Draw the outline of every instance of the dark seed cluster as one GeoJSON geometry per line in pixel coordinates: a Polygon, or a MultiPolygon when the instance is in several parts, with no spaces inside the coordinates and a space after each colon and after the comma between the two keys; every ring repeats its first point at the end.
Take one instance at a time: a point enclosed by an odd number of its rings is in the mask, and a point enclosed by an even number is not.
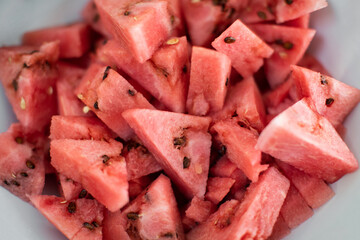
{"type": "Polygon", "coordinates": [[[28,160],[26,162],[26,166],[30,169],[35,169],[35,165],[32,161],[28,160]]]}
{"type": "Polygon", "coordinates": [[[79,199],[85,198],[86,197],[88,192],[86,191],[88,190],[82,189],[79,194],[79,199]]]}
{"type": "Polygon", "coordinates": [[[128,213],[127,214],[127,218],[130,220],[134,221],[138,219],[139,219],[139,214],[134,212],[130,212],[128,213]]]}
{"type": "Polygon", "coordinates": [[[71,202],[69,203],[67,208],[68,212],[72,214],[76,212],[76,203],[75,202],[71,202]]]}
{"type": "Polygon", "coordinates": [[[184,157],[183,160],[183,168],[185,169],[189,168],[191,162],[190,158],[186,157],[184,157]]]}
{"type": "Polygon", "coordinates": [[[332,98],[327,98],[325,103],[327,107],[329,107],[334,103],[334,99],[332,98]]]}
{"type": "Polygon", "coordinates": [[[110,66],[107,66],[104,72],[102,80],[104,80],[108,77],[109,71],[111,68],[110,66]]]}
{"type": "Polygon", "coordinates": [[[228,44],[234,43],[236,40],[234,37],[228,36],[229,37],[225,37],[224,42],[228,44]]]}

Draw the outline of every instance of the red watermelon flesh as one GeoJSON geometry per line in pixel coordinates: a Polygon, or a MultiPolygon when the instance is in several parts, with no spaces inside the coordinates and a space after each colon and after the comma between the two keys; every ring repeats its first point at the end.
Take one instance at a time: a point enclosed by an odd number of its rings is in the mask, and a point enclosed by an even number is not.
{"type": "MultiPolygon", "coordinates": [[[[60,184],[61,188],[60,190],[61,194],[65,199],[65,200],[69,201],[74,199],[78,199],[80,194],[83,189],[81,184],[61,174],[60,173],[58,177],[60,184]]],[[[86,193],[84,191],[83,193],[86,197],[87,193],[87,192],[85,189],[86,193]]]]}
{"type": "Polygon", "coordinates": [[[82,11],[82,16],[85,22],[91,26],[95,31],[101,34],[107,38],[112,38],[112,36],[104,27],[102,20],[95,4],[94,0],[92,0],[87,3],[82,11]]]}
{"type": "Polygon", "coordinates": [[[228,87],[231,69],[231,60],[226,55],[216,51],[200,47],[193,47],[191,61],[191,66],[189,90],[187,100],[187,109],[190,114],[202,116],[221,110],[223,107],[228,87]]]}
{"type": "Polygon", "coordinates": [[[298,95],[302,97],[309,97],[314,105],[317,112],[329,120],[333,124],[335,128],[344,121],[345,118],[360,101],[360,90],[345,84],[335,79],[314,71],[296,66],[291,66],[292,72],[291,77],[296,85],[298,95]]]}
{"type": "Polygon", "coordinates": [[[131,239],[158,239],[162,240],[169,239],[177,239],[184,240],[185,238],[181,222],[180,215],[178,211],[176,200],[172,190],[170,181],[165,175],[160,175],[146,190],[133,201],[122,211],[125,224],[123,225],[131,239]]]}
{"type": "MultiPolygon", "coordinates": [[[[215,165],[211,167],[210,172],[210,173],[212,176],[223,177],[229,177],[238,169],[236,165],[230,161],[226,155],[225,155],[218,160],[215,165]]],[[[224,150],[227,151],[227,150],[228,149],[224,150]]]]}
{"type": "Polygon", "coordinates": [[[308,99],[303,99],[292,106],[273,119],[263,131],[260,136],[257,143],[256,148],[261,151],[290,164],[312,175],[323,179],[328,182],[334,182],[346,174],[355,171],[358,167],[358,163],[354,156],[343,141],[329,121],[312,110],[308,104],[308,99]]]}
{"type": "Polygon", "coordinates": [[[293,91],[292,88],[295,88],[294,81],[290,78],[284,82],[274,89],[267,92],[263,95],[263,101],[265,105],[267,108],[272,107],[276,107],[280,105],[282,103],[288,98],[295,101],[296,100],[301,100],[296,97],[296,99],[291,99],[290,92],[291,91],[293,91]]]}
{"type": "Polygon", "coordinates": [[[254,149],[257,142],[258,136],[249,130],[245,128],[240,126],[236,123],[229,121],[220,121],[214,125],[211,129],[214,134],[216,139],[220,141],[226,148],[226,154],[230,161],[236,164],[237,167],[242,170],[251,181],[256,182],[260,173],[261,172],[267,169],[268,165],[261,165],[261,151],[254,149]]]}
{"type": "Polygon", "coordinates": [[[94,0],[105,28],[108,31],[125,47],[127,52],[134,57],[137,62],[142,63],[151,58],[154,53],[171,34],[171,18],[168,11],[168,4],[166,1],[142,2],[129,1],[125,0],[120,1],[114,0],[94,0]]]}
{"type": "Polygon", "coordinates": [[[253,78],[247,78],[236,84],[229,89],[225,102],[223,109],[215,114],[211,115],[213,122],[217,122],[221,120],[227,119],[231,119],[236,122],[240,122],[243,124],[255,129],[259,132],[261,132],[265,126],[266,121],[265,118],[266,114],[264,104],[259,90],[253,78]]]}
{"type": "Polygon", "coordinates": [[[24,45],[28,45],[39,46],[47,42],[55,41],[59,41],[60,45],[60,58],[75,58],[83,56],[90,48],[90,29],[88,25],[83,23],[78,23],[70,25],[59,26],[37,30],[28,32],[23,35],[22,41],[24,45]]]}
{"type": "Polygon", "coordinates": [[[131,200],[137,197],[152,181],[153,180],[152,177],[146,176],[142,176],[144,177],[136,178],[138,179],[129,180],[129,196],[131,200]]]}
{"type": "Polygon", "coordinates": [[[58,74],[53,64],[58,59],[58,43],[53,42],[43,44],[38,51],[31,47],[8,47],[0,48],[0,77],[7,97],[18,119],[27,132],[42,130],[49,122],[52,115],[56,113],[57,109],[56,101],[56,97],[54,93],[55,84],[58,74]]]}
{"type": "Polygon", "coordinates": [[[285,98],[283,102],[281,102],[278,106],[274,107],[268,107],[267,110],[268,114],[274,117],[276,116],[290,107],[295,103],[295,101],[289,98],[285,98]]]}
{"type": "Polygon", "coordinates": [[[189,206],[186,210],[185,212],[186,216],[187,217],[193,220],[197,223],[201,223],[206,221],[210,215],[214,212],[215,208],[215,206],[212,202],[200,199],[199,198],[195,196],[191,201],[189,206]]]}
{"type": "Polygon", "coordinates": [[[251,23],[256,23],[275,20],[275,17],[274,8],[276,4],[276,0],[250,0],[250,1],[246,8],[243,9],[240,13],[239,17],[243,22],[248,24],[251,23]]]}
{"type": "Polygon", "coordinates": [[[111,211],[117,211],[127,203],[129,199],[128,194],[128,187],[126,165],[124,158],[120,156],[122,148],[122,144],[113,140],[109,140],[109,142],[102,141],[88,140],[59,139],[51,141],[51,150],[52,164],[58,172],[78,182],[94,197],[111,211]]]}
{"type": "Polygon", "coordinates": [[[160,171],[162,168],[145,146],[141,144],[139,140],[131,140],[126,143],[122,154],[126,161],[127,172],[127,176],[129,181],[135,179],[160,171]]]}
{"type": "Polygon", "coordinates": [[[269,168],[265,173],[261,175],[258,182],[252,183],[248,189],[243,202],[238,206],[238,201],[232,200],[221,205],[218,211],[209,217],[209,219],[192,230],[187,235],[187,240],[205,240],[209,239],[218,240],[249,239],[265,239],[271,235],[272,229],[278,217],[282,205],[285,199],[289,186],[289,181],[274,168],[269,168]]]}
{"type": "Polygon", "coordinates": [[[282,214],[280,214],[273,228],[273,230],[271,236],[266,240],[278,240],[282,239],[291,233],[291,231],[289,227],[287,225],[285,221],[281,215],[282,214]]]}
{"type": "Polygon", "coordinates": [[[235,181],[234,179],[230,178],[217,177],[213,177],[208,179],[207,188],[207,194],[206,192],[205,197],[208,201],[209,200],[215,204],[217,204],[222,201],[224,197],[228,194],[232,186],[234,185],[235,181]]]}
{"type": "Polygon", "coordinates": [[[278,23],[282,23],[291,20],[295,19],[304,15],[318,10],[324,8],[328,5],[326,1],[327,0],[297,0],[295,1],[278,1],[275,12],[276,12],[276,22],[278,23]]]}
{"type": "Polygon", "coordinates": [[[123,139],[127,140],[133,137],[134,133],[123,118],[121,114],[124,110],[134,108],[155,108],[120,75],[109,67],[102,66],[98,64],[92,64],[85,75],[76,91],[78,95],[81,99],[103,122],[123,139]]]}
{"type": "MultiPolygon", "coordinates": [[[[155,98],[144,88],[136,81],[130,78],[126,78],[129,83],[136,89],[136,91],[140,92],[149,102],[155,98]]],[[[124,75],[126,74],[124,73],[123,73],[124,75]]]]}
{"type": "Polygon", "coordinates": [[[335,194],[331,188],[321,179],[311,176],[283,162],[277,160],[276,162],[279,167],[284,174],[292,183],[297,189],[302,196],[310,207],[314,209],[319,207],[323,205],[332,198],[335,194]]]}
{"type": "Polygon", "coordinates": [[[122,218],[122,214],[121,211],[118,211],[113,213],[105,209],[104,213],[103,228],[103,232],[102,230],[103,236],[103,240],[131,240],[131,239],[122,226],[126,225],[126,220],[122,218]]]}
{"type": "Polygon", "coordinates": [[[271,88],[274,88],[285,81],[291,70],[289,65],[296,64],[300,61],[308,47],[315,34],[315,30],[311,29],[305,29],[293,27],[273,25],[271,24],[256,24],[249,26],[253,31],[275,50],[274,54],[270,58],[265,61],[265,70],[266,76],[271,88]]]}
{"type": "Polygon", "coordinates": [[[309,28],[310,20],[310,15],[309,13],[295,19],[288,21],[282,24],[284,25],[292,27],[305,28],[309,28]]]}
{"type": "Polygon", "coordinates": [[[303,58],[299,61],[297,65],[311,70],[317,72],[319,72],[327,76],[331,77],[331,75],[328,71],[322,64],[320,61],[313,56],[308,54],[305,54],[303,58]]]}
{"type": "Polygon", "coordinates": [[[298,226],[302,223],[306,221],[308,219],[313,215],[313,211],[308,205],[304,199],[293,185],[291,185],[287,194],[286,198],[282,207],[280,211],[281,216],[283,217],[288,227],[292,229],[298,226]]]}
{"type": "Polygon", "coordinates": [[[187,197],[191,198],[195,196],[202,198],[205,193],[209,167],[211,140],[211,136],[207,133],[210,122],[209,118],[200,117],[156,110],[134,109],[123,112],[123,116],[149,151],[151,152],[166,172],[187,197]]]}
{"type": "Polygon", "coordinates": [[[183,14],[181,7],[181,0],[166,0],[168,3],[168,9],[170,16],[170,20],[172,27],[172,31],[171,36],[182,36],[186,34],[185,31],[185,27],[184,23],[183,14]]]}
{"type": "Polygon", "coordinates": [[[68,202],[63,198],[53,196],[37,195],[30,198],[33,205],[60,231],[69,239],[94,239],[98,240],[102,239],[101,234],[104,208],[96,200],[80,199],[68,202]],[[85,234],[90,238],[78,238],[78,237],[85,234]],[[91,233],[86,234],[86,231],[91,233]]]}
{"type": "Polygon", "coordinates": [[[217,50],[227,55],[232,61],[232,65],[242,77],[246,78],[251,76],[260,69],[264,62],[263,58],[269,58],[273,53],[273,49],[271,48],[256,35],[245,25],[239,20],[237,20],[228,28],[217,38],[212,42],[212,46],[217,50]]]}
{"type": "Polygon", "coordinates": [[[81,140],[85,139],[98,140],[107,140],[115,138],[115,134],[110,130],[98,119],[94,117],[69,116],[68,116],[53,116],[52,118],[50,130],[50,137],[52,140],[59,139],[72,139],[81,140]]]}

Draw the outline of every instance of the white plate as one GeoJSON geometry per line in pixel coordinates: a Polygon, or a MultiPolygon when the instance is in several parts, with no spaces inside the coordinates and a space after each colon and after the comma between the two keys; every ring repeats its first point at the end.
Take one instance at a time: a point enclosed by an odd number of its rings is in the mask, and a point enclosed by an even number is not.
{"type": "MultiPolygon", "coordinates": [[[[358,23],[360,23],[360,2],[347,0],[342,1],[336,0],[329,0],[329,7],[312,15],[312,27],[318,30],[316,38],[312,44],[311,51],[319,58],[334,77],[360,89],[360,31],[358,23]]],[[[360,171],[353,174],[348,175],[332,186],[337,195],[324,206],[315,211],[315,215],[309,220],[296,229],[286,240],[355,240],[360,239],[360,171]]],[[[0,45],[9,45],[19,43],[20,36],[24,31],[57,24],[65,24],[78,19],[82,7],[88,0],[53,0],[49,1],[41,0],[0,0],[0,45]]],[[[16,198],[4,189],[0,187],[0,240],[61,240],[65,239],[45,218],[29,205],[16,198]]],[[[345,140],[358,159],[360,158],[360,129],[359,125],[360,115],[360,106],[348,118],[345,125],[349,129],[345,140]]],[[[5,131],[15,118],[1,88],[0,89],[0,131],[5,131]]]]}

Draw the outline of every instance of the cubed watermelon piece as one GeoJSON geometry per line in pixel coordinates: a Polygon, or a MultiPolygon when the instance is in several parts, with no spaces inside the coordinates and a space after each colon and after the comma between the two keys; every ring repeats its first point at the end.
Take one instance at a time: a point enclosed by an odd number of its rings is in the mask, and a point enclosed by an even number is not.
{"type": "Polygon", "coordinates": [[[5,93],[11,104],[17,118],[24,127],[26,131],[30,132],[35,131],[41,131],[45,126],[49,124],[51,116],[57,113],[56,95],[54,94],[55,82],[58,76],[58,73],[54,65],[58,58],[59,48],[58,43],[51,42],[43,44],[38,50],[32,47],[8,47],[0,48],[0,78],[5,90],[5,93]]]}
{"type": "Polygon", "coordinates": [[[275,16],[274,9],[276,4],[276,0],[250,0],[248,5],[241,11],[239,17],[244,23],[248,24],[252,23],[256,23],[275,20],[275,16]]]}
{"type": "Polygon", "coordinates": [[[310,20],[310,15],[309,13],[304,15],[289,21],[283,23],[283,25],[292,27],[305,28],[309,28],[310,20]]]}
{"type": "Polygon", "coordinates": [[[124,110],[134,108],[148,108],[153,109],[154,107],[138,92],[120,75],[109,67],[106,67],[95,63],[90,66],[76,91],[77,95],[106,125],[122,138],[126,140],[130,139],[134,134],[132,130],[123,118],[121,114],[124,110]]]}
{"type": "Polygon", "coordinates": [[[250,77],[257,71],[258,71],[264,62],[264,58],[269,58],[273,54],[274,50],[264,42],[256,35],[245,25],[239,20],[237,20],[228,28],[217,38],[212,42],[212,46],[217,50],[227,55],[231,59],[232,65],[240,75],[244,78],[250,77]]]}
{"type": "Polygon", "coordinates": [[[140,63],[143,63],[150,58],[166,39],[170,36],[172,28],[171,23],[171,17],[168,11],[168,3],[165,1],[156,1],[148,2],[146,1],[140,2],[125,0],[120,1],[114,0],[95,0],[95,2],[104,26],[106,30],[124,46],[128,52],[134,59],[140,63]]]}
{"type": "Polygon", "coordinates": [[[23,35],[22,41],[24,45],[40,46],[44,43],[54,41],[59,41],[60,45],[60,58],[77,58],[83,56],[89,49],[91,44],[90,35],[90,29],[88,25],[84,23],[76,23],[71,25],[59,26],[53,27],[27,32],[23,35]]]}
{"type": "Polygon", "coordinates": [[[61,174],[58,174],[58,180],[60,184],[60,192],[63,197],[68,201],[80,198],[82,198],[86,197],[87,193],[88,192],[84,189],[83,188],[81,184],[61,174]],[[79,197],[79,196],[81,192],[82,194],[81,196],[85,195],[83,196],[85,197],[79,197]],[[81,191],[84,190],[83,192],[81,191]]]}
{"type": "Polygon", "coordinates": [[[210,216],[208,220],[190,231],[187,235],[187,240],[206,240],[210,239],[215,240],[253,239],[265,239],[270,236],[274,225],[278,217],[282,205],[285,199],[290,183],[279,171],[272,167],[259,177],[259,181],[250,185],[243,201],[239,207],[238,201],[234,200],[226,202],[220,206],[219,210],[210,216]]]}
{"type": "Polygon", "coordinates": [[[172,189],[170,180],[165,175],[160,175],[147,189],[126,207],[123,211],[122,218],[125,223],[123,226],[131,239],[160,239],[158,240],[174,239],[185,240],[183,229],[179,212],[178,213],[177,203],[172,189]]]}
{"type": "Polygon", "coordinates": [[[266,122],[265,118],[266,114],[264,104],[259,90],[253,78],[252,77],[243,80],[230,88],[227,95],[224,106],[222,110],[216,113],[211,115],[213,122],[217,122],[221,120],[230,119],[236,122],[241,122],[242,124],[255,129],[259,132],[261,132],[265,126],[266,122]]]}
{"type": "Polygon", "coordinates": [[[309,105],[309,99],[302,99],[273,119],[261,134],[256,145],[256,149],[268,154],[312,175],[323,179],[328,182],[334,182],[346,174],[355,171],[358,167],[358,163],[354,156],[328,120],[312,110],[309,105]]]}
{"type": "Polygon", "coordinates": [[[296,86],[298,95],[301,97],[309,97],[314,105],[317,112],[329,120],[333,124],[335,128],[344,121],[345,118],[360,101],[360,90],[350,86],[333,78],[321,74],[308,69],[296,66],[291,66],[292,72],[291,76],[296,86]]]}
{"type": "Polygon", "coordinates": [[[280,214],[273,228],[273,230],[271,236],[266,240],[278,240],[282,239],[291,233],[291,230],[287,225],[285,221],[281,215],[282,214],[280,214]]]}
{"type": "MultiPolygon", "coordinates": [[[[229,177],[238,169],[236,165],[232,162],[230,161],[226,155],[225,155],[219,159],[214,166],[212,166],[210,170],[210,174],[213,176],[222,177],[229,177]]],[[[227,150],[225,146],[223,147],[225,154],[227,150]]]]}
{"type": "Polygon", "coordinates": [[[281,216],[283,217],[288,227],[292,229],[298,226],[304,222],[308,219],[313,216],[313,210],[312,210],[304,199],[293,185],[291,185],[287,194],[286,198],[282,207],[280,211],[281,216]]]}
{"type": "Polygon", "coordinates": [[[335,194],[331,188],[321,179],[311,176],[283,162],[277,160],[276,162],[285,176],[288,178],[297,189],[310,207],[314,209],[318,208],[323,205],[331,199],[335,194]]]}
{"type": "Polygon", "coordinates": [[[124,158],[120,156],[122,148],[122,144],[113,140],[109,140],[109,142],[102,141],[88,140],[59,139],[51,141],[51,150],[52,164],[58,172],[78,182],[94,197],[111,211],[116,211],[129,202],[126,166],[124,158]]]}
{"type": "Polygon", "coordinates": [[[101,34],[107,38],[112,38],[112,36],[105,28],[103,24],[102,20],[98,11],[95,3],[94,0],[90,0],[85,6],[82,11],[82,16],[85,22],[91,26],[95,31],[101,34]]]}
{"type": "Polygon", "coordinates": [[[80,199],[68,202],[63,198],[54,196],[39,195],[30,197],[31,202],[50,222],[70,240],[77,239],[83,239],[102,240],[102,224],[104,207],[95,200],[84,199],[80,199]],[[85,236],[89,238],[82,238],[79,236],[85,236]]]}
{"type": "Polygon", "coordinates": [[[191,201],[189,206],[186,210],[185,212],[186,216],[187,217],[194,221],[198,224],[199,223],[205,222],[208,218],[214,211],[215,210],[215,206],[212,202],[200,199],[199,198],[195,196],[191,201]]]}
{"type": "Polygon", "coordinates": [[[304,15],[318,10],[327,7],[328,4],[327,4],[326,0],[297,0],[295,1],[291,0],[287,0],[285,1],[278,1],[277,3],[275,13],[276,11],[276,22],[279,23],[283,23],[283,22],[295,19],[304,15]]]}
{"type": "Polygon", "coordinates": [[[187,99],[187,110],[189,114],[203,116],[221,110],[223,107],[228,87],[231,69],[231,60],[225,54],[212,50],[200,47],[192,47],[190,81],[187,99]]]}
{"type": "Polygon", "coordinates": [[[103,240],[132,240],[126,232],[124,228],[122,226],[126,224],[126,220],[122,218],[122,213],[119,211],[113,213],[105,209],[104,213],[103,228],[103,232],[102,230],[103,236],[103,240]]]}
{"type": "Polygon", "coordinates": [[[151,152],[174,183],[178,185],[184,194],[189,198],[195,196],[202,198],[205,193],[209,168],[209,164],[211,143],[211,137],[208,132],[208,128],[210,123],[210,118],[200,117],[156,110],[138,109],[124,111],[123,116],[149,151],[151,152]]]}
{"type": "Polygon", "coordinates": [[[299,61],[297,65],[305,68],[310,69],[313,71],[322,73],[324,75],[331,77],[331,75],[328,71],[322,64],[320,61],[313,56],[309,54],[305,54],[303,58],[299,61]]]}
{"type": "Polygon", "coordinates": [[[261,151],[254,149],[257,142],[258,136],[249,130],[231,121],[220,121],[214,125],[211,129],[215,136],[215,137],[222,145],[226,147],[226,154],[230,161],[236,164],[237,167],[242,170],[251,181],[256,182],[260,173],[261,172],[267,169],[268,165],[261,165],[261,151]]]}
{"type": "Polygon", "coordinates": [[[255,24],[250,26],[249,26],[253,31],[275,50],[274,54],[269,59],[265,60],[265,74],[271,88],[274,88],[284,82],[291,71],[290,66],[299,62],[303,56],[314,36],[316,31],[312,29],[304,29],[300,28],[267,24],[255,24]]]}
{"type": "Polygon", "coordinates": [[[234,184],[235,180],[231,178],[217,177],[212,177],[208,179],[207,187],[207,191],[205,195],[205,198],[213,203],[217,205],[220,201],[221,202],[224,198],[229,192],[231,188],[234,184]]]}

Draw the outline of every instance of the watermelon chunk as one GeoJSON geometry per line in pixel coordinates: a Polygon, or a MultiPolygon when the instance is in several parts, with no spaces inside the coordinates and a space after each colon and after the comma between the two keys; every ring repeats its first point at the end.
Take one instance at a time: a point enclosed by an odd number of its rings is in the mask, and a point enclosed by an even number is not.
{"type": "Polygon", "coordinates": [[[190,198],[194,196],[202,198],[205,193],[209,167],[211,140],[211,136],[207,132],[211,120],[207,118],[156,110],[136,109],[124,111],[123,116],[147,148],[154,156],[168,175],[169,175],[174,183],[178,185],[185,195],[190,198]]]}
{"type": "Polygon", "coordinates": [[[58,176],[61,188],[60,191],[62,196],[68,201],[80,198],[84,198],[87,194],[87,191],[84,189],[83,193],[82,190],[83,190],[82,185],[79,183],[61,174],[58,175],[60,176],[58,176]],[[86,195],[83,197],[79,197],[79,196],[81,192],[82,192],[82,195],[80,196],[86,195]]]}
{"type": "Polygon", "coordinates": [[[327,4],[326,0],[298,0],[296,1],[278,1],[277,5],[276,6],[276,22],[279,23],[283,23],[283,22],[295,19],[304,15],[318,10],[327,7],[328,4],[327,4]]]}
{"type": "Polygon", "coordinates": [[[59,47],[58,43],[52,42],[43,44],[38,51],[32,47],[8,47],[0,48],[0,77],[7,97],[12,106],[17,118],[24,127],[27,132],[38,131],[42,130],[50,121],[51,116],[57,112],[56,97],[54,93],[55,84],[58,74],[53,64],[58,58],[59,47]]]}
{"type": "Polygon", "coordinates": [[[98,64],[92,64],[86,73],[79,86],[76,90],[78,96],[105,124],[122,138],[126,140],[130,139],[134,134],[133,132],[121,115],[124,110],[134,108],[155,108],[120,75],[109,67],[105,67],[98,64]]]}
{"type": "Polygon", "coordinates": [[[30,199],[32,203],[49,221],[55,225],[57,229],[63,233],[67,238],[72,240],[74,239],[88,239],[101,240],[102,236],[103,206],[99,204],[96,200],[80,199],[68,202],[63,198],[53,196],[39,195],[37,196],[32,196],[30,199]]]}
{"type": "Polygon", "coordinates": [[[127,176],[125,160],[120,155],[122,148],[122,144],[112,140],[108,142],[103,141],[87,140],[60,139],[51,141],[51,150],[52,164],[58,172],[82,184],[85,189],[101,203],[113,212],[118,210],[122,207],[129,201],[127,176]]]}
{"type": "Polygon", "coordinates": [[[109,39],[113,37],[112,36],[105,28],[102,20],[95,4],[94,0],[91,0],[86,4],[82,11],[82,16],[85,22],[91,26],[94,30],[109,39]]]}
{"type": "Polygon", "coordinates": [[[321,179],[311,176],[283,162],[277,160],[276,162],[279,167],[284,174],[292,183],[297,189],[310,207],[314,209],[318,208],[323,205],[331,199],[335,194],[331,188],[321,179]]]}
{"type": "Polygon", "coordinates": [[[273,25],[271,24],[254,24],[249,27],[268,44],[275,50],[274,54],[270,58],[265,61],[265,74],[271,88],[274,88],[285,81],[291,70],[290,65],[298,63],[303,56],[315,34],[316,31],[312,29],[305,29],[293,27],[273,25]]]}
{"type": "Polygon", "coordinates": [[[310,20],[310,15],[309,13],[302,16],[292,20],[288,21],[284,23],[283,24],[283,25],[292,27],[305,28],[309,28],[310,20]]]}
{"type": "Polygon", "coordinates": [[[216,113],[211,115],[213,122],[217,122],[221,120],[230,119],[236,122],[241,122],[242,124],[255,129],[259,132],[261,132],[265,126],[266,121],[265,116],[266,116],[264,104],[259,90],[253,78],[252,77],[243,80],[230,88],[228,92],[224,106],[222,110],[216,113]]]}
{"type": "Polygon", "coordinates": [[[158,239],[162,240],[169,239],[177,239],[184,240],[185,238],[182,226],[179,212],[178,212],[176,200],[172,190],[170,181],[165,175],[160,175],[149,187],[144,193],[140,195],[123,210],[122,218],[124,219],[125,225],[123,225],[131,239],[158,239]]]}
{"type": "Polygon", "coordinates": [[[60,58],[77,58],[82,56],[89,50],[90,46],[90,29],[88,25],[83,23],[77,23],[71,25],[59,26],[37,30],[28,32],[23,35],[22,41],[24,45],[39,46],[46,42],[59,41],[60,45],[60,58]]]}
{"type": "Polygon", "coordinates": [[[102,0],[94,0],[105,28],[109,32],[125,47],[129,54],[133,56],[139,63],[143,63],[150,58],[166,39],[170,36],[172,28],[171,23],[171,18],[168,11],[168,4],[166,1],[140,2],[132,1],[102,0]]]}
{"type": "Polygon", "coordinates": [[[131,239],[122,226],[126,225],[126,220],[122,218],[122,213],[119,211],[113,213],[105,209],[104,213],[103,228],[103,240],[131,240],[131,239]]]}
{"type": "Polygon", "coordinates": [[[283,112],[270,122],[268,126],[264,129],[259,138],[256,147],[259,150],[294,166],[312,175],[323,179],[328,182],[334,182],[346,174],[355,171],[358,167],[358,163],[354,156],[328,120],[316,113],[309,107],[307,99],[303,99],[292,106],[283,112]]]}
{"type": "Polygon", "coordinates": [[[278,240],[283,239],[283,238],[291,233],[291,230],[287,225],[285,221],[281,215],[282,214],[280,214],[273,228],[273,230],[271,236],[266,240],[278,240]]]}
{"type": "Polygon", "coordinates": [[[289,181],[274,168],[270,167],[265,173],[260,176],[259,181],[250,185],[243,201],[239,206],[238,201],[234,200],[229,201],[220,206],[219,210],[210,216],[208,220],[190,231],[187,235],[187,240],[205,240],[209,239],[218,240],[249,239],[265,239],[270,236],[274,225],[276,221],[290,185],[289,181]]]}
{"type": "Polygon", "coordinates": [[[207,188],[207,194],[206,192],[205,197],[208,201],[209,200],[215,204],[217,204],[222,201],[224,197],[228,194],[231,188],[235,182],[235,180],[231,178],[214,177],[208,179],[207,188]]]}
{"type": "Polygon", "coordinates": [[[186,216],[187,217],[193,220],[197,223],[201,223],[206,221],[212,212],[214,212],[215,208],[214,204],[212,202],[208,201],[202,200],[195,196],[191,201],[189,207],[187,208],[185,212],[186,216]]]}
{"type": "Polygon", "coordinates": [[[250,0],[248,5],[241,11],[239,16],[242,21],[247,24],[253,23],[257,23],[266,21],[270,21],[275,20],[275,17],[274,8],[276,4],[276,0],[250,0]]]}
{"type": "Polygon", "coordinates": [[[250,180],[256,182],[260,173],[261,172],[267,169],[268,165],[261,165],[261,152],[255,149],[255,144],[256,146],[258,136],[249,130],[240,126],[234,122],[228,121],[220,121],[214,125],[211,129],[212,132],[215,133],[215,138],[219,140],[222,145],[226,147],[226,155],[237,167],[243,171],[250,180]]]}
{"type": "Polygon", "coordinates": [[[187,109],[190,114],[202,116],[206,115],[209,113],[221,110],[224,104],[231,71],[231,60],[224,54],[204,48],[198,47],[193,47],[191,61],[190,85],[187,100],[187,109]]]}
{"type": "Polygon", "coordinates": [[[232,61],[232,65],[241,76],[245,78],[252,76],[256,71],[260,69],[264,62],[263,58],[269,58],[273,53],[273,49],[271,48],[257,36],[245,25],[239,20],[237,20],[228,28],[217,38],[212,42],[212,46],[217,50],[227,55],[232,61]]]}
{"type": "Polygon", "coordinates": [[[151,183],[153,179],[151,177],[147,176],[145,176],[135,179],[129,180],[129,196],[131,200],[135,198],[151,183]]]}
{"type": "Polygon", "coordinates": [[[335,79],[314,71],[296,66],[291,66],[292,72],[291,77],[296,85],[298,95],[301,97],[309,97],[315,106],[316,111],[329,120],[334,126],[336,128],[343,122],[346,117],[360,101],[360,90],[345,84],[335,79]]]}

